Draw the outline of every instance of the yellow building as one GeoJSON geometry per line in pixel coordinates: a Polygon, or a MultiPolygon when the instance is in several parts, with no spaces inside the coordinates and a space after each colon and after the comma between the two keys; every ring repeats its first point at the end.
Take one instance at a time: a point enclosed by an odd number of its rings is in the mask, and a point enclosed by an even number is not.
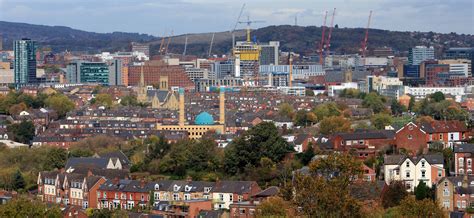
{"type": "Polygon", "coordinates": [[[225,99],[224,88],[221,88],[219,98],[219,122],[215,123],[211,115],[206,112],[200,113],[195,119],[195,124],[191,125],[186,123],[185,118],[185,106],[184,89],[179,89],[179,118],[178,125],[165,125],[157,124],[157,130],[176,130],[187,131],[190,139],[199,139],[205,134],[210,131],[214,131],[218,133],[224,133],[225,129],[225,99]]]}
{"type": "Polygon", "coordinates": [[[145,84],[143,72],[143,66],[142,66],[139,85],[138,84],[137,97],[137,101],[141,103],[151,103],[152,108],[157,109],[162,109],[177,110],[179,105],[176,93],[168,88],[168,77],[166,76],[160,77],[159,90],[148,90],[145,84]]]}

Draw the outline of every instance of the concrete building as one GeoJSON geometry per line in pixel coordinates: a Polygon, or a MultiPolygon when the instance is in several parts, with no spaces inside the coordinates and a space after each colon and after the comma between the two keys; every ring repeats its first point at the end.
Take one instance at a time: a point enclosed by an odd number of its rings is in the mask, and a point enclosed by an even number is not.
{"type": "Polygon", "coordinates": [[[453,64],[454,65],[463,64],[467,64],[468,75],[471,76],[472,76],[472,64],[471,60],[467,59],[442,59],[444,60],[439,60],[439,64],[445,64],[449,65],[453,64]]]}
{"type": "Polygon", "coordinates": [[[460,102],[461,102],[462,98],[465,94],[465,88],[463,87],[411,87],[405,86],[405,94],[408,94],[414,96],[418,99],[426,98],[426,96],[430,95],[436,92],[441,92],[446,95],[447,94],[451,95],[455,97],[455,101],[460,102]]]}
{"type": "Polygon", "coordinates": [[[261,48],[260,57],[260,65],[278,65],[279,63],[279,50],[280,42],[278,41],[271,41],[266,44],[259,44],[261,48]]]}
{"type": "Polygon", "coordinates": [[[233,77],[235,73],[235,70],[234,61],[230,60],[226,60],[228,61],[219,61],[212,63],[211,67],[211,71],[216,75],[216,79],[219,79],[227,77],[233,77]]]}
{"type": "Polygon", "coordinates": [[[216,87],[225,86],[230,88],[234,88],[243,86],[243,79],[239,78],[227,77],[228,78],[216,79],[200,79],[196,81],[195,82],[195,91],[202,92],[206,91],[210,91],[210,89],[216,87]]]}
{"type": "MultiPolygon", "coordinates": [[[[77,83],[89,83],[98,84],[109,85],[109,81],[110,77],[109,73],[110,71],[109,67],[106,63],[102,62],[92,62],[80,61],[76,61],[68,64],[66,72],[66,79],[68,83],[76,84],[77,83]]],[[[115,78],[116,74],[114,77],[115,78]]]]}
{"type": "Polygon", "coordinates": [[[375,91],[380,93],[383,90],[388,89],[388,87],[393,86],[403,86],[403,82],[398,78],[394,77],[378,76],[367,76],[366,83],[366,85],[362,91],[369,93],[370,92],[375,91]]]}
{"type": "Polygon", "coordinates": [[[277,87],[277,90],[281,93],[285,95],[301,96],[305,96],[305,87],[301,86],[294,86],[290,87],[286,86],[284,87],[277,87]]]}
{"type": "Polygon", "coordinates": [[[28,84],[37,83],[36,72],[36,41],[29,39],[25,38],[21,40],[16,40],[14,43],[14,80],[17,88],[28,84]]]}
{"type": "Polygon", "coordinates": [[[268,74],[268,79],[266,84],[263,85],[265,85],[277,87],[282,87],[289,86],[289,77],[288,73],[282,72],[275,72],[268,74]]]}
{"type": "Polygon", "coordinates": [[[113,59],[109,64],[109,85],[114,86],[124,85],[123,80],[122,74],[123,72],[122,66],[122,61],[119,59],[113,59]]]}
{"type": "Polygon", "coordinates": [[[185,68],[185,71],[187,75],[192,81],[196,81],[200,79],[209,79],[209,72],[207,69],[193,68],[185,68]]]}
{"type": "Polygon", "coordinates": [[[474,60],[474,47],[460,47],[456,48],[450,48],[444,52],[443,59],[466,59],[471,61],[471,64],[474,60]]]}
{"type": "MultiPolygon", "coordinates": [[[[292,74],[293,80],[304,79],[309,79],[310,76],[320,76],[325,74],[322,65],[292,65],[292,74]]],[[[259,68],[259,72],[260,76],[264,77],[268,76],[268,74],[276,72],[281,73],[285,73],[289,74],[290,72],[290,66],[288,65],[261,65],[259,68]]]]}
{"type": "Polygon", "coordinates": [[[417,46],[414,48],[410,48],[409,53],[408,60],[408,64],[411,65],[418,65],[422,62],[426,60],[430,60],[435,59],[434,52],[434,48],[432,47],[421,46],[417,46]]]}
{"type": "Polygon", "coordinates": [[[386,57],[365,57],[363,58],[364,64],[364,66],[376,67],[377,66],[387,66],[388,64],[388,58],[386,57]]]}
{"type": "Polygon", "coordinates": [[[349,82],[345,83],[341,83],[340,85],[330,85],[328,88],[328,96],[333,97],[338,95],[342,90],[347,89],[357,89],[359,88],[357,83],[353,82],[349,82]]]}

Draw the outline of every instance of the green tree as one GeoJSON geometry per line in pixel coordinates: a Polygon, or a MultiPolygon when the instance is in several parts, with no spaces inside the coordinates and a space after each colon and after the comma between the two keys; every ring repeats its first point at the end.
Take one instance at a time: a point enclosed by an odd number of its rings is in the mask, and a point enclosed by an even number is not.
{"type": "Polygon", "coordinates": [[[350,121],[340,116],[333,116],[331,117],[327,117],[325,118],[319,123],[320,133],[325,135],[329,135],[338,132],[346,132],[350,131],[351,125],[350,121]]]}
{"type": "Polygon", "coordinates": [[[385,126],[391,125],[393,122],[393,120],[391,116],[387,114],[383,113],[379,113],[374,115],[371,117],[371,122],[374,127],[375,125],[375,128],[381,130],[385,129],[385,126]]]}
{"type": "Polygon", "coordinates": [[[287,154],[294,149],[279,135],[278,130],[273,123],[266,122],[262,122],[246,132],[239,137],[235,138],[231,144],[227,146],[225,150],[224,167],[226,172],[231,175],[244,171],[248,166],[257,166],[262,157],[269,157],[273,162],[280,162],[284,157],[287,154]]]}
{"type": "Polygon", "coordinates": [[[53,147],[48,151],[47,156],[48,157],[46,160],[44,164],[44,168],[48,170],[59,169],[63,168],[65,165],[67,158],[68,155],[66,150],[62,148],[53,147]]]}
{"type": "Polygon", "coordinates": [[[341,112],[338,107],[334,102],[330,102],[332,103],[327,103],[318,105],[313,111],[319,121],[320,121],[327,117],[338,116],[342,115],[341,114],[341,112]]]}
{"type": "Polygon", "coordinates": [[[402,215],[404,217],[445,217],[444,211],[443,210],[438,203],[435,202],[429,199],[417,200],[412,196],[407,196],[400,202],[400,206],[397,207],[398,213],[402,215]]]}
{"type": "Polygon", "coordinates": [[[309,164],[312,159],[315,155],[314,149],[313,149],[311,145],[309,145],[307,149],[307,150],[302,153],[297,154],[297,156],[300,160],[303,165],[305,165],[309,164]]]}
{"type": "Polygon", "coordinates": [[[434,100],[436,102],[440,102],[444,100],[445,100],[445,95],[441,92],[437,91],[439,92],[436,92],[430,95],[430,98],[434,100]]]}
{"type": "Polygon", "coordinates": [[[416,199],[417,200],[422,200],[428,197],[429,187],[427,187],[424,181],[420,181],[418,185],[419,186],[416,186],[414,191],[416,199]]]}
{"type": "Polygon", "coordinates": [[[100,93],[102,94],[97,94],[95,98],[94,104],[101,106],[103,106],[107,108],[111,108],[113,104],[113,99],[111,95],[106,93],[100,93]]]}
{"type": "Polygon", "coordinates": [[[25,120],[18,124],[14,123],[7,126],[7,131],[11,134],[13,135],[13,140],[17,141],[18,142],[26,144],[30,144],[31,140],[34,138],[35,134],[35,129],[34,124],[30,121],[25,121],[25,120]]]}
{"type": "Polygon", "coordinates": [[[13,176],[14,177],[13,179],[14,183],[13,186],[15,190],[17,190],[24,189],[26,185],[25,179],[24,179],[22,174],[18,169],[13,176]]]}
{"type": "Polygon", "coordinates": [[[67,96],[59,94],[57,94],[49,97],[45,100],[45,104],[46,106],[55,110],[58,115],[59,118],[64,118],[68,112],[73,110],[75,107],[75,105],[67,96]]]}
{"type": "Polygon", "coordinates": [[[412,111],[415,105],[416,101],[415,102],[415,97],[410,95],[410,99],[408,109],[410,111],[412,111]]]}
{"type": "Polygon", "coordinates": [[[62,217],[61,210],[55,206],[51,207],[47,207],[44,203],[36,200],[32,200],[22,197],[18,197],[20,198],[15,198],[10,201],[6,204],[0,206],[0,217],[62,217]]]}
{"type": "Polygon", "coordinates": [[[310,89],[305,89],[305,95],[308,96],[315,96],[314,91],[310,89]]]}
{"type": "Polygon", "coordinates": [[[398,116],[400,115],[407,110],[404,105],[400,104],[396,99],[392,99],[391,104],[391,110],[393,115],[398,116]]]}
{"type": "Polygon", "coordinates": [[[300,126],[306,126],[311,125],[316,122],[317,122],[317,118],[313,112],[308,112],[304,110],[299,110],[296,114],[294,120],[295,125],[300,126]]]}
{"type": "Polygon", "coordinates": [[[146,156],[148,162],[152,160],[153,159],[161,159],[169,150],[171,146],[165,139],[164,137],[163,137],[152,136],[144,140],[145,145],[147,146],[149,151],[146,156]]]}
{"type": "Polygon", "coordinates": [[[348,89],[346,89],[342,90],[342,91],[339,95],[339,97],[352,98],[359,98],[360,94],[360,91],[356,89],[350,88],[348,89]]]}
{"type": "Polygon", "coordinates": [[[293,116],[294,110],[292,106],[288,103],[285,102],[285,103],[280,104],[279,107],[279,115],[284,116],[290,118],[294,117],[293,116]]]}
{"type": "Polygon", "coordinates": [[[137,100],[136,96],[132,95],[128,95],[121,98],[120,104],[124,106],[138,106],[139,104],[137,100]]]}
{"type": "Polygon", "coordinates": [[[384,103],[384,98],[374,92],[370,92],[372,93],[367,94],[363,100],[362,106],[363,105],[364,107],[371,108],[374,112],[375,113],[379,113],[384,111],[385,110],[386,110],[384,103]]]}

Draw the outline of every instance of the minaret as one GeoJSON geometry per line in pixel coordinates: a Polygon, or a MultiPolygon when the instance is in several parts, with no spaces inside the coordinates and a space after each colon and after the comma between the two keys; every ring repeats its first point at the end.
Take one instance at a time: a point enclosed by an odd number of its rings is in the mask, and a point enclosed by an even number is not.
{"type": "Polygon", "coordinates": [[[140,78],[140,82],[139,86],[144,87],[145,85],[144,78],[143,65],[141,65],[141,71],[140,78]]]}
{"type": "Polygon", "coordinates": [[[221,125],[225,125],[225,87],[223,86],[220,87],[219,102],[219,107],[220,111],[219,122],[221,125]]]}
{"type": "Polygon", "coordinates": [[[292,87],[293,75],[292,73],[293,69],[292,63],[293,61],[292,56],[290,51],[289,54],[289,83],[288,81],[289,87],[292,87]]]}
{"type": "Polygon", "coordinates": [[[183,88],[179,88],[179,126],[183,127],[185,124],[185,105],[184,90],[183,88]]]}

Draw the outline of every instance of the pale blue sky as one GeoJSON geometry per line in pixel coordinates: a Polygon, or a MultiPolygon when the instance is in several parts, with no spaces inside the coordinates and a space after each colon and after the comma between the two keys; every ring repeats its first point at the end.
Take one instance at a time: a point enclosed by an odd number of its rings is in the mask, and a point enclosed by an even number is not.
{"type": "Polygon", "coordinates": [[[322,25],[323,13],[327,10],[331,14],[334,7],[338,8],[334,23],[342,27],[366,27],[368,16],[370,10],[374,10],[371,28],[407,31],[417,31],[452,32],[474,34],[474,4],[472,0],[325,0],[249,0],[245,1],[235,0],[0,0],[0,20],[7,21],[49,25],[61,25],[88,31],[101,32],[123,31],[128,32],[137,32],[158,35],[174,30],[175,34],[207,32],[216,31],[227,31],[233,27],[235,23],[242,4],[246,2],[246,8],[242,21],[248,14],[252,20],[265,20],[267,23],[260,23],[253,27],[261,27],[270,25],[293,24],[295,15],[298,15],[298,25],[322,25]]]}

